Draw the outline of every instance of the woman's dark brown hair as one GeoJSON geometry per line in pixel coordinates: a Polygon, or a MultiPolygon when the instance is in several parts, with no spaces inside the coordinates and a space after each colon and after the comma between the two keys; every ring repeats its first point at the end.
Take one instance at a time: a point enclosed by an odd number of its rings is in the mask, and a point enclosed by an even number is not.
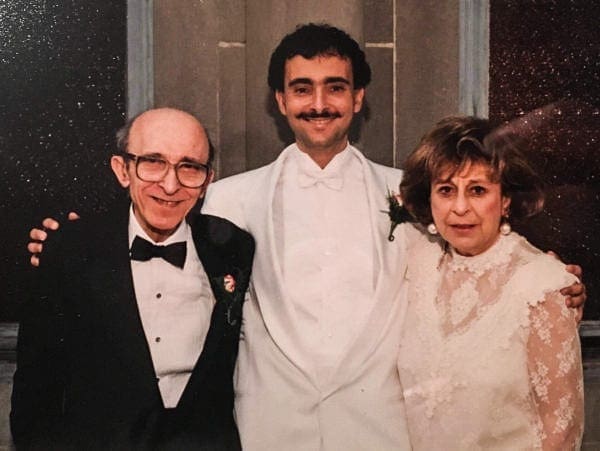
{"type": "Polygon", "coordinates": [[[433,221],[430,205],[431,183],[442,175],[452,175],[470,163],[482,163],[490,167],[490,176],[492,181],[501,183],[502,195],[511,198],[509,210],[510,217],[518,220],[538,213],[543,207],[544,195],[541,180],[528,163],[520,149],[524,146],[524,141],[506,128],[493,129],[488,120],[472,117],[447,117],[438,122],[421,140],[419,144],[407,158],[404,165],[404,172],[400,190],[404,205],[416,220],[425,226],[433,221]]]}

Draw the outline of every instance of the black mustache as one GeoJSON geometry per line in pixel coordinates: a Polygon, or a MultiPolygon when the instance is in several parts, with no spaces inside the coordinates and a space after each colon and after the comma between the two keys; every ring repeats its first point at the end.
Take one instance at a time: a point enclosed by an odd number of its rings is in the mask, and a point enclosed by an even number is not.
{"type": "Polygon", "coordinates": [[[338,113],[330,112],[326,110],[325,111],[319,112],[314,111],[308,112],[299,113],[296,117],[299,119],[323,119],[338,118],[342,116],[338,113]]]}

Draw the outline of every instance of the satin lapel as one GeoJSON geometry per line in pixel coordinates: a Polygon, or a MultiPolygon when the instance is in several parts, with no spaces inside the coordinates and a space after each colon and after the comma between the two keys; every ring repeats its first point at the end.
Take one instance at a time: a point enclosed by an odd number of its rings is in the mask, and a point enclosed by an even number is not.
{"type": "Polygon", "coordinates": [[[111,217],[113,227],[109,230],[105,228],[98,232],[98,236],[92,238],[96,241],[95,249],[96,255],[89,269],[90,285],[93,289],[92,296],[96,298],[100,309],[99,313],[104,321],[107,339],[113,342],[112,346],[124,366],[130,369],[133,374],[155,395],[160,396],[156,382],[156,378],[151,356],[145,336],[136,301],[129,256],[128,233],[128,213],[122,217],[111,217]]]}
{"type": "Polygon", "coordinates": [[[254,196],[247,205],[246,217],[248,218],[249,230],[256,240],[256,253],[253,272],[253,284],[257,299],[266,328],[276,344],[283,352],[309,379],[315,383],[315,370],[310,364],[312,350],[306,348],[305,341],[296,325],[294,308],[290,295],[284,287],[283,272],[276,241],[274,217],[274,204],[276,187],[280,177],[284,161],[290,153],[298,151],[294,144],[286,148],[275,162],[264,172],[261,180],[254,180],[253,183],[260,183],[261,188],[256,190],[254,196]]]}
{"type": "MultiPolygon", "coordinates": [[[[210,325],[204,343],[203,348],[197,360],[189,380],[177,406],[178,409],[184,409],[188,402],[194,402],[193,394],[201,383],[210,367],[214,362],[214,357],[224,336],[226,327],[232,327],[226,324],[226,307],[222,299],[219,298],[219,294],[213,290],[216,302],[211,317],[210,325]]],[[[197,229],[193,230],[194,242],[196,249],[198,255],[209,280],[216,275],[213,272],[213,266],[210,261],[210,257],[211,249],[205,236],[197,229]]]]}
{"type": "Polygon", "coordinates": [[[368,198],[372,231],[376,257],[376,265],[375,270],[377,275],[371,311],[364,319],[362,326],[358,327],[355,340],[341,355],[337,367],[337,372],[333,373],[330,389],[334,391],[336,387],[344,384],[346,380],[359,372],[358,366],[367,360],[390,329],[391,323],[396,320],[396,314],[405,266],[404,245],[404,240],[401,233],[396,232],[397,239],[390,243],[388,239],[390,221],[387,212],[389,208],[386,198],[387,192],[397,187],[400,181],[399,173],[391,171],[387,168],[379,168],[369,161],[358,150],[351,148],[357,157],[361,160],[368,198]],[[398,180],[394,180],[397,175],[398,180]]]}
{"type": "MultiPolygon", "coordinates": [[[[197,398],[194,394],[202,390],[202,386],[206,391],[208,388],[204,386],[203,382],[208,372],[215,363],[216,355],[217,351],[222,352],[229,352],[231,349],[220,349],[220,344],[224,338],[225,328],[228,327],[225,321],[226,314],[223,304],[217,301],[211,317],[211,323],[204,344],[203,348],[177,405],[177,409],[184,410],[190,407],[190,403],[197,402],[197,398]]],[[[233,378],[232,374],[223,374],[223,376],[233,378]]]]}

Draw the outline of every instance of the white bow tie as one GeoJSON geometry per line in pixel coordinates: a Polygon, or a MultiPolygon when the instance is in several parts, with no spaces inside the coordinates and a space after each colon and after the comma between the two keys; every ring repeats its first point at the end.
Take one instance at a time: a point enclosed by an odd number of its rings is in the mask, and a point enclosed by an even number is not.
{"type": "Polygon", "coordinates": [[[341,175],[335,174],[309,173],[311,174],[303,173],[298,173],[298,182],[300,187],[305,188],[321,183],[331,189],[338,191],[342,189],[343,185],[343,179],[341,175]]]}

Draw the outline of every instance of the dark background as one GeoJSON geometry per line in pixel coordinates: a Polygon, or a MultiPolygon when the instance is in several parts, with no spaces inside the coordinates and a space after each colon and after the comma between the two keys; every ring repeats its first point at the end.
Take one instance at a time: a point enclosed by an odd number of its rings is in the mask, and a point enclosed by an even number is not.
{"type": "Polygon", "coordinates": [[[566,262],[580,264],[583,268],[588,294],[584,319],[600,320],[600,60],[600,2],[585,0],[530,0],[524,1],[492,0],[490,12],[490,118],[500,122],[521,118],[521,129],[531,140],[529,159],[545,180],[547,199],[544,212],[518,228],[537,246],[545,250],[553,250],[566,262]]]}
{"type": "Polygon", "coordinates": [[[0,191],[0,229],[4,238],[0,241],[0,320],[16,320],[17,305],[23,294],[24,276],[28,270],[28,256],[25,250],[28,230],[49,214],[62,216],[72,208],[82,212],[104,209],[119,190],[106,164],[113,146],[114,131],[124,122],[126,74],[126,0],[78,1],[11,0],[0,2],[0,191]]]}

